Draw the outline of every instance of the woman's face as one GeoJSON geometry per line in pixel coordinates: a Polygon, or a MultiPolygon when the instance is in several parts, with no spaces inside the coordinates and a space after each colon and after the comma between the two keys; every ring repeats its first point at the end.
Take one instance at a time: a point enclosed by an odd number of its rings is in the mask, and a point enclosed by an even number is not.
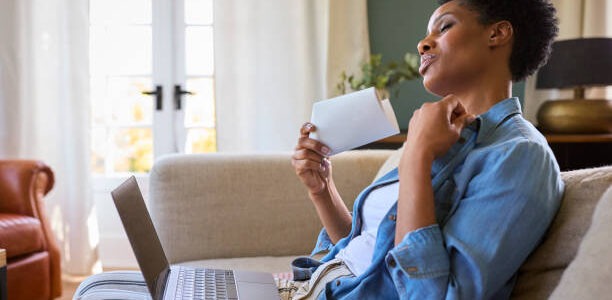
{"type": "Polygon", "coordinates": [[[488,48],[489,32],[486,27],[478,22],[478,14],[455,0],[440,6],[433,14],[430,19],[426,37],[418,43],[418,50],[421,56],[421,65],[419,71],[423,77],[425,88],[430,92],[442,97],[452,93],[454,94],[473,87],[478,80],[478,76],[483,74],[488,62],[488,48]]]}

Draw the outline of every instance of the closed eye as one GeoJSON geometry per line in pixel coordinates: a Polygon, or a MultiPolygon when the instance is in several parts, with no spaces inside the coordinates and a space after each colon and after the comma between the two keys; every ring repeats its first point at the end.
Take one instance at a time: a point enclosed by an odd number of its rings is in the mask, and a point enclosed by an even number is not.
{"type": "Polygon", "coordinates": [[[443,24],[445,25],[441,26],[440,31],[442,33],[446,31],[452,27],[454,25],[451,23],[446,23],[448,24],[443,24]]]}

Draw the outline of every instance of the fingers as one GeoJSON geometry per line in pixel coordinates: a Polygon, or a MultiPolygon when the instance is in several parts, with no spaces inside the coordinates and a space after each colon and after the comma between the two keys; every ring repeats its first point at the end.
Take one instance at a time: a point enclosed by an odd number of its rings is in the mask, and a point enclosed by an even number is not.
{"type": "Polygon", "coordinates": [[[331,152],[330,148],[318,141],[307,137],[300,137],[298,141],[298,143],[295,149],[295,150],[306,149],[313,151],[317,153],[322,156],[328,156],[331,152]]]}
{"type": "Polygon", "coordinates": [[[306,153],[312,151],[304,150],[302,151],[296,152],[292,158],[291,163],[297,176],[308,186],[317,187],[321,185],[321,180],[329,178],[331,173],[331,163],[329,159],[325,157],[318,160],[318,158],[313,159],[313,156],[306,153]]]}
{"type": "Polygon", "coordinates": [[[464,128],[474,121],[475,117],[474,115],[468,114],[464,114],[452,120],[452,123],[456,130],[459,132],[464,128]]]}
{"type": "Polygon", "coordinates": [[[455,96],[451,94],[442,99],[442,101],[446,102],[447,104],[454,114],[461,115],[466,113],[467,111],[466,109],[456,96],[455,96]]]}
{"type": "MultiPolygon", "coordinates": [[[[409,130],[418,123],[427,123],[427,125],[420,124],[422,128],[434,128],[438,126],[452,126],[447,128],[453,131],[457,130],[460,131],[476,119],[476,116],[468,112],[465,106],[460,102],[459,98],[451,94],[436,102],[425,103],[418,109],[414,111],[409,123],[409,130]]],[[[441,127],[437,130],[443,130],[441,127]]]]}
{"type": "Polygon", "coordinates": [[[449,109],[450,113],[450,119],[451,123],[456,124],[462,123],[462,128],[470,124],[476,119],[476,115],[469,113],[464,105],[459,100],[459,98],[451,94],[452,95],[448,95],[438,102],[445,104],[448,109],[449,109]]]}
{"type": "Polygon", "coordinates": [[[309,136],[310,133],[316,131],[316,127],[311,122],[305,122],[300,129],[300,138],[298,139],[298,143],[294,149],[297,150],[304,148],[309,149],[318,153],[323,156],[328,156],[331,152],[330,148],[318,141],[313,139],[310,139],[309,136]]]}
{"type": "Polygon", "coordinates": [[[472,123],[473,122],[477,119],[477,116],[473,114],[468,114],[466,115],[465,124],[466,126],[472,123]]]}
{"type": "Polygon", "coordinates": [[[312,171],[317,172],[325,172],[327,167],[326,163],[323,163],[310,160],[306,159],[300,160],[292,159],[292,166],[294,167],[296,174],[300,175],[301,174],[312,171]]]}
{"type": "Polygon", "coordinates": [[[300,129],[300,136],[302,137],[306,137],[308,136],[310,132],[314,132],[316,129],[316,128],[313,123],[307,122],[305,123],[304,123],[300,129]]]}
{"type": "Polygon", "coordinates": [[[316,140],[309,138],[309,133],[314,132],[316,129],[314,125],[308,122],[300,127],[300,136],[291,161],[297,175],[307,174],[309,172],[318,172],[324,175],[328,173],[329,171],[330,164],[326,157],[331,153],[330,148],[316,140]]]}
{"type": "Polygon", "coordinates": [[[471,123],[476,119],[476,115],[469,113],[466,109],[461,103],[462,102],[457,102],[457,105],[453,111],[450,119],[451,123],[456,124],[454,125],[461,124],[461,128],[465,127],[471,123]]]}
{"type": "MultiPolygon", "coordinates": [[[[301,138],[300,144],[304,145],[305,143],[308,147],[297,148],[292,157],[292,164],[298,175],[303,173],[307,171],[312,171],[325,172],[329,170],[330,163],[326,156],[317,151],[312,150],[312,147],[316,147],[322,144],[314,140],[306,138],[301,138]]],[[[328,147],[322,146],[326,148],[328,147]]]]}
{"type": "Polygon", "coordinates": [[[466,114],[467,112],[466,108],[462,104],[457,97],[451,94],[452,95],[448,95],[438,102],[445,110],[445,114],[450,119],[448,120],[453,124],[455,119],[466,114]]]}
{"type": "Polygon", "coordinates": [[[300,149],[295,151],[292,157],[292,159],[297,160],[308,160],[321,164],[323,163],[324,157],[320,155],[320,154],[308,149],[300,149]]]}

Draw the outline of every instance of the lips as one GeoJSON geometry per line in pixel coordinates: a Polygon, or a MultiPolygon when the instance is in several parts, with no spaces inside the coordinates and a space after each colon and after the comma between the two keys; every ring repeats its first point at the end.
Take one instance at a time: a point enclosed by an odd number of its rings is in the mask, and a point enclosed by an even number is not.
{"type": "Polygon", "coordinates": [[[419,68],[419,73],[422,75],[424,75],[427,70],[427,69],[434,61],[436,57],[434,54],[425,54],[421,55],[421,64],[419,68]]]}

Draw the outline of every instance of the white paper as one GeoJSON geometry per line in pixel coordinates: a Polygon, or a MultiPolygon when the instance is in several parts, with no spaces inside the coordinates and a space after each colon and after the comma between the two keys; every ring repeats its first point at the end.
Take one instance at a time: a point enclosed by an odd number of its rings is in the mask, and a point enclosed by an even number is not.
{"type": "Polygon", "coordinates": [[[396,118],[388,99],[378,101],[374,87],[318,102],[313,105],[311,123],[316,126],[316,131],[310,134],[310,137],[319,141],[330,147],[332,155],[364,145],[398,133],[400,132],[396,118]]]}

